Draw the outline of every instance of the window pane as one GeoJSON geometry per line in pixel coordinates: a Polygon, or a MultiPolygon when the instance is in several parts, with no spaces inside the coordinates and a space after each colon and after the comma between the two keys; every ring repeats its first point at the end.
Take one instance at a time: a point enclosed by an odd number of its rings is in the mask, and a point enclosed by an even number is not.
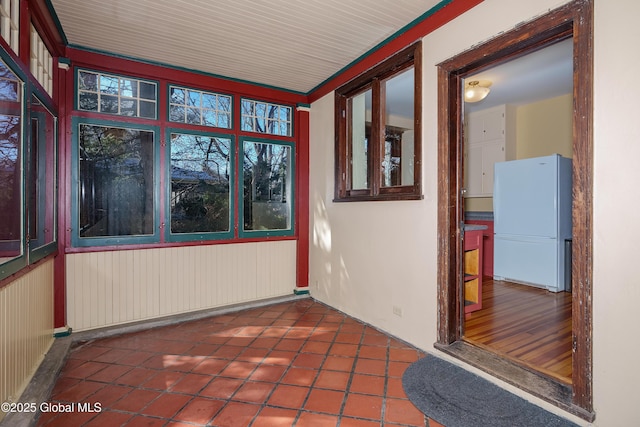
{"type": "Polygon", "coordinates": [[[287,136],[292,136],[291,131],[291,107],[280,105],[243,99],[241,107],[242,117],[241,124],[242,130],[260,133],[287,136]]]}
{"type": "Polygon", "coordinates": [[[215,111],[207,109],[203,109],[202,112],[202,124],[209,126],[217,126],[217,119],[215,111]]]}
{"type": "Polygon", "coordinates": [[[100,98],[100,111],[102,112],[116,114],[118,113],[118,96],[112,96],[102,95],[100,98]]]}
{"type": "Polygon", "coordinates": [[[188,105],[196,107],[200,107],[201,105],[201,94],[200,92],[192,91],[188,91],[188,105]]]}
{"type": "Polygon", "coordinates": [[[186,123],[193,124],[201,124],[200,113],[200,109],[191,107],[190,107],[188,108],[187,109],[187,118],[186,123]]]}
{"type": "Polygon", "coordinates": [[[231,121],[218,119],[218,111],[225,112],[231,110],[231,97],[208,92],[172,87],[170,89],[170,113],[169,120],[177,122],[215,127],[231,128],[231,121]]]}
{"type": "Polygon", "coordinates": [[[410,68],[383,83],[386,87],[385,122],[385,136],[384,155],[381,161],[382,172],[381,177],[383,187],[406,185],[413,185],[414,177],[413,163],[414,155],[414,69],[410,68]]]}
{"type": "Polygon", "coordinates": [[[122,99],[120,105],[120,115],[129,116],[134,117],[138,115],[137,108],[137,101],[129,99],[122,99]]]}
{"type": "Polygon", "coordinates": [[[127,79],[120,79],[120,95],[124,97],[138,97],[137,80],[127,79]]]}
{"type": "Polygon", "coordinates": [[[157,93],[156,84],[135,79],[84,71],[78,71],[78,109],[88,111],[154,119],[156,118],[157,93]]]}
{"type": "Polygon", "coordinates": [[[154,84],[144,82],[140,81],[142,82],[139,82],[140,88],[140,98],[155,101],[156,97],[156,85],[154,84]]]}
{"type": "Polygon", "coordinates": [[[370,138],[371,120],[371,110],[372,90],[370,89],[365,92],[355,96],[349,99],[350,124],[351,132],[349,136],[351,171],[351,189],[368,189],[368,142],[370,138]]]}
{"type": "Polygon", "coordinates": [[[145,118],[155,119],[156,117],[156,104],[153,102],[144,101],[140,101],[140,114],[139,112],[140,117],[145,118]]]}
{"type": "Polygon", "coordinates": [[[79,125],[80,231],[80,237],[97,237],[147,235],[154,233],[154,137],[153,132],[148,131],[84,124],[79,125]]]}
{"type": "Polygon", "coordinates": [[[21,128],[22,106],[21,98],[22,84],[4,63],[0,61],[0,122],[0,264],[22,255],[22,216],[23,212],[22,187],[23,183],[21,165],[22,152],[21,143],[21,128]]]}
{"type": "Polygon", "coordinates": [[[185,108],[182,106],[177,106],[173,105],[170,107],[169,116],[171,121],[181,122],[185,122],[185,108]]]}
{"type": "Polygon", "coordinates": [[[226,113],[219,113],[217,118],[218,122],[218,127],[225,128],[231,128],[231,119],[230,114],[226,113]]]}
{"type": "Polygon", "coordinates": [[[291,148],[285,145],[245,141],[243,146],[244,158],[243,180],[244,188],[244,230],[284,230],[291,229],[292,222],[291,213],[291,148]]]}
{"type": "Polygon", "coordinates": [[[79,71],[79,89],[88,91],[97,92],[97,82],[98,78],[97,74],[86,72],[79,71]]]}
{"type": "Polygon", "coordinates": [[[79,99],[79,109],[84,110],[94,111],[98,111],[98,94],[89,92],[81,92],[79,99]]]}
{"type": "Polygon", "coordinates": [[[55,117],[44,106],[37,97],[33,96],[31,107],[31,125],[29,191],[29,245],[30,251],[56,241],[56,201],[55,197],[56,169],[56,149],[55,145],[56,125],[55,117]]]}
{"type": "Polygon", "coordinates": [[[230,164],[231,140],[226,138],[180,134],[171,134],[171,233],[224,232],[230,230],[230,164]]]}
{"type": "Polygon", "coordinates": [[[111,76],[101,75],[99,79],[100,85],[100,92],[107,94],[114,94],[114,95],[118,93],[119,82],[119,78],[111,76]]]}
{"type": "Polygon", "coordinates": [[[170,102],[173,103],[185,105],[185,91],[184,89],[172,87],[171,90],[170,102]]]}

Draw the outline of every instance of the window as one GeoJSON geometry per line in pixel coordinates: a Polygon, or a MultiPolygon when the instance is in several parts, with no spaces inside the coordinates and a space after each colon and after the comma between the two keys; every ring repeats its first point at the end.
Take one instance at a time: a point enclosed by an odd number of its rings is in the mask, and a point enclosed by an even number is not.
{"type": "Polygon", "coordinates": [[[170,95],[169,120],[175,122],[224,128],[228,129],[232,127],[231,113],[232,109],[232,103],[231,96],[173,86],[170,86],[170,95]]]}
{"type": "Polygon", "coordinates": [[[241,210],[243,214],[242,235],[253,236],[291,235],[293,231],[293,183],[294,153],[293,144],[254,139],[244,139],[242,145],[243,166],[242,181],[242,201],[241,210]]]}
{"type": "Polygon", "coordinates": [[[241,100],[245,128],[251,132],[274,134],[273,140],[250,138],[241,126],[233,131],[234,96],[194,89],[167,83],[165,118],[156,119],[157,83],[83,70],[77,70],[77,109],[91,112],[72,117],[72,244],[76,247],[87,247],[156,244],[247,238],[286,237],[294,235],[294,168],[293,107],[255,100],[241,100]],[[107,121],[99,112],[121,115],[107,121]],[[142,115],[142,111],[153,111],[153,115],[142,115]]]}
{"type": "Polygon", "coordinates": [[[292,127],[292,107],[252,100],[242,99],[241,106],[242,113],[241,128],[245,131],[267,134],[285,136],[292,136],[293,132],[292,127]]]}
{"type": "Polygon", "coordinates": [[[44,44],[42,39],[36,30],[32,24],[30,33],[31,43],[31,54],[30,70],[32,74],[50,96],[53,96],[53,61],[52,56],[44,44]]]}
{"type": "Polygon", "coordinates": [[[56,166],[57,158],[56,145],[57,119],[45,105],[36,95],[32,95],[30,110],[31,122],[29,151],[28,174],[29,178],[28,201],[29,214],[28,221],[28,228],[29,246],[31,253],[31,261],[48,253],[47,248],[56,241],[56,180],[57,170],[56,166]]]}
{"type": "Polygon", "coordinates": [[[78,70],[78,109],[88,111],[112,114],[124,116],[157,119],[157,83],[101,73],[78,70]]]}
{"type": "Polygon", "coordinates": [[[57,152],[57,119],[51,106],[44,101],[45,97],[25,82],[26,77],[10,65],[12,61],[4,55],[4,50],[0,49],[0,280],[18,271],[25,266],[53,253],[57,248],[56,221],[57,204],[56,193],[57,172],[56,168],[57,152]],[[31,102],[25,103],[26,96],[30,96],[31,102]]]}
{"type": "Polygon", "coordinates": [[[420,56],[421,44],[417,43],[377,66],[336,91],[336,201],[421,199],[421,147],[419,119],[418,115],[421,110],[421,91],[418,82],[421,75],[420,56]]]}
{"type": "Polygon", "coordinates": [[[22,145],[22,128],[24,84],[3,61],[0,61],[0,268],[5,272],[4,264],[22,256],[24,248],[22,218],[24,213],[22,195],[23,182],[22,167],[23,156],[22,145]]]}
{"type": "Polygon", "coordinates": [[[231,137],[227,136],[196,134],[189,134],[182,132],[170,132],[168,155],[170,159],[170,186],[168,198],[169,202],[170,222],[169,232],[167,240],[184,240],[224,238],[234,237],[231,219],[232,205],[231,193],[234,161],[233,157],[234,149],[231,137]]]}
{"type": "Polygon", "coordinates": [[[77,182],[75,205],[74,226],[74,243],[79,246],[88,246],[98,244],[142,243],[156,240],[158,226],[156,185],[158,154],[154,144],[155,136],[153,129],[126,127],[122,124],[84,122],[74,118],[74,125],[77,141],[74,145],[73,162],[73,169],[78,175],[74,182],[77,182]]]}
{"type": "Polygon", "coordinates": [[[19,54],[19,18],[20,0],[3,0],[0,4],[0,32],[2,37],[13,51],[17,54],[19,54]]]}

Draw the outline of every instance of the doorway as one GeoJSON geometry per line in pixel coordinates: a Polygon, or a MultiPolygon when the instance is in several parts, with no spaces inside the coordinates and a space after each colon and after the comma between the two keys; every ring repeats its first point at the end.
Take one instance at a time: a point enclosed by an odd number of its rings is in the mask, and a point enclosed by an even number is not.
{"type": "Polygon", "coordinates": [[[438,273],[439,319],[437,348],[585,419],[594,419],[592,399],[592,300],[592,226],[591,222],[592,200],[592,113],[592,62],[593,7],[592,0],[575,0],[440,64],[438,68],[439,136],[438,238],[439,256],[438,273]],[[464,315],[461,301],[462,295],[460,283],[463,270],[462,254],[464,250],[460,226],[464,218],[464,205],[462,195],[463,169],[463,129],[462,84],[464,79],[485,69],[538,50],[570,37],[573,41],[573,207],[572,283],[572,364],[571,385],[567,385],[512,363],[481,348],[470,345],[463,340],[464,315]]]}
{"type": "Polygon", "coordinates": [[[462,325],[463,340],[563,382],[571,385],[572,349],[570,275],[571,210],[571,182],[573,91],[573,39],[569,38],[466,77],[464,103],[464,230],[463,237],[464,301],[462,325]],[[479,84],[487,85],[491,90],[482,97],[475,96],[479,84]]]}

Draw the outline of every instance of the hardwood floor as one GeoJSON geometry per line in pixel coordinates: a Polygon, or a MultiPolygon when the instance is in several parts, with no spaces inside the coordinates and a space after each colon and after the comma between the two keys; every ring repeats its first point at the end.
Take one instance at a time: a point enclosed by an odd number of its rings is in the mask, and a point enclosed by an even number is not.
{"type": "Polygon", "coordinates": [[[567,292],[552,293],[547,290],[484,277],[483,286],[483,309],[467,314],[464,325],[464,340],[554,378],[567,384],[571,384],[572,365],[571,348],[571,293],[567,292]]]}

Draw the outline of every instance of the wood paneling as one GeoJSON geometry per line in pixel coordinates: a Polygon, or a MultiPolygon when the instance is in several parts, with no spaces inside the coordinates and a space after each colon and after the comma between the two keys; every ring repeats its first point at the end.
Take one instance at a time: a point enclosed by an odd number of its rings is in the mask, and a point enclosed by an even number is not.
{"type": "Polygon", "coordinates": [[[572,295],[566,292],[553,293],[543,289],[501,281],[485,279],[483,283],[483,309],[467,315],[464,326],[464,340],[559,380],[567,384],[571,384],[572,367],[571,332],[572,295]]]}
{"type": "Polygon", "coordinates": [[[96,328],[250,301],[291,294],[296,286],[296,241],[283,241],[163,248],[139,250],[67,254],[67,307],[68,325],[76,331],[96,328]]]}
{"type": "MultiPolygon", "coordinates": [[[[25,388],[53,341],[53,260],[49,259],[0,290],[0,402],[15,402],[25,388]]],[[[5,414],[0,411],[0,420],[5,414]]]]}

